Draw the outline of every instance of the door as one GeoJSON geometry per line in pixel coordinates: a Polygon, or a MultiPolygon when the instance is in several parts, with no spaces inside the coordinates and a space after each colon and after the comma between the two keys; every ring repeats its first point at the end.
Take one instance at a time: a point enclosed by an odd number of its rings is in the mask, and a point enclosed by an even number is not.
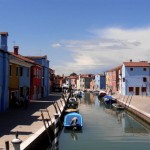
{"type": "Polygon", "coordinates": [[[139,87],[136,87],[135,91],[136,90],[135,92],[137,92],[134,94],[139,95],[139,87]]]}

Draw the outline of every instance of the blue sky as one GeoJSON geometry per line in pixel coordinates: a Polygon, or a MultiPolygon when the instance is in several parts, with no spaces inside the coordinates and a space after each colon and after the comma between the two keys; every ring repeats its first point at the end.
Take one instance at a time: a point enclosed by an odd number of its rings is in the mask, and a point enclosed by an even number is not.
{"type": "Polygon", "coordinates": [[[63,74],[67,75],[73,72],[80,73],[102,73],[110,68],[115,67],[121,64],[125,61],[129,61],[131,59],[134,61],[150,60],[150,44],[149,40],[150,32],[150,8],[149,10],[150,0],[0,0],[0,32],[6,31],[9,33],[8,44],[9,51],[13,51],[13,44],[20,46],[19,53],[23,55],[47,55],[50,62],[50,67],[56,71],[56,74],[63,74]]]}

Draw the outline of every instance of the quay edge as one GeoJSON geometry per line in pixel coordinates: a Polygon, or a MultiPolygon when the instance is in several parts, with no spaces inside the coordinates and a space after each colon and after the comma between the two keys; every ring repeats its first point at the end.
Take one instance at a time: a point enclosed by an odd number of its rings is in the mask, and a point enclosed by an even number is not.
{"type": "MultiPolygon", "coordinates": [[[[54,138],[54,128],[55,118],[52,118],[52,124],[49,120],[49,127],[47,127],[49,134],[50,135],[48,136],[45,126],[43,124],[43,127],[41,128],[35,133],[26,140],[21,144],[21,150],[30,150],[32,149],[33,150],[46,148],[45,149],[48,147],[44,147],[50,145],[50,142],[53,142],[54,138]],[[51,137],[50,138],[50,139],[49,140],[49,136],[51,137]],[[50,140],[51,140],[52,141],[48,141],[50,140]]],[[[60,123],[63,122],[64,112],[64,111],[66,104],[68,98],[64,98],[63,101],[63,106],[62,104],[61,99],[57,100],[57,106],[60,122],[60,123]],[[60,111],[61,109],[61,113],[60,111]]],[[[56,113],[55,111],[54,114],[56,113]]],[[[61,124],[60,127],[61,129],[61,124]]],[[[52,106],[53,108],[53,105],[52,106]]]]}
{"type": "Polygon", "coordinates": [[[150,97],[148,96],[124,96],[117,94],[115,94],[114,97],[116,97],[118,103],[122,104],[126,109],[127,110],[131,113],[132,113],[136,116],[140,118],[142,120],[149,125],[150,125],[150,97]]]}

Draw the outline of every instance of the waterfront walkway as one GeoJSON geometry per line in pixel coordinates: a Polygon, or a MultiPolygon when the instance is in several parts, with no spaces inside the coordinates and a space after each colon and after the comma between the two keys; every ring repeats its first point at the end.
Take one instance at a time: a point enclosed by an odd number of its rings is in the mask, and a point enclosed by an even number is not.
{"type": "MultiPolygon", "coordinates": [[[[14,149],[13,148],[13,146],[11,142],[15,137],[16,131],[18,131],[19,135],[18,137],[24,142],[21,145],[30,137],[34,134],[40,129],[44,126],[42,121],[40,109],[44,109],[47,108],[49,112],[51,118],[54,118],[54,113],[55,115],[56,111],[53,105],[53,101],[58,101],[58,103],[60,103],[59,101],[61,97],[61,93],[54,94],[51,94],[51,95],[45,98],[38,100],[31,100],[27,109],[23,108],[18,108],[10,110],[4,113],[0,113],[0,150],[5,150],[5,142],[8,141],[9,141],[9,146],[10,150],[14,149]]],[[[44,114],[45,119],[46,118],[48,118],[48,114],[46,111],[44,114]]],[[[62,105],[60,104],[59,104],[60,106],[62,105]]]]}
{"type": "Polygon", "coordinates": [[[140,95],[136,96],[137,95],[131,96],[123,96],[119,94],[114,94],[116,95],[112,95],[116,98],[117,98],[118,102],[119,102],[125,105],[126,108],[131,110],[133,112],[138,116],[142,118],[142,119],[146,121],[150,124],[150,96],[138,96],[140,95]]]}

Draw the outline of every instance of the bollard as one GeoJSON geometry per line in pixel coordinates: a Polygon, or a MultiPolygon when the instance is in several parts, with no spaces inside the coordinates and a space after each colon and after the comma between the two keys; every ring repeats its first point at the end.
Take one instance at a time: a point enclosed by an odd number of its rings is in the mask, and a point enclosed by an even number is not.
{"type": "Polygon", "coordinates": [[[59,130],[59,117],[58,113],[56,113],[54,114],[55,118],[55,123],[54,136],[55,136],[54,140],[54,144],[55,150],[58,150],[59,148],[59,142],[58,138],[59,130]]]}
{"type": "Polygon", "coordinates": [[[13,145],[14,149],[15,150],[20,150],[20,145],[22,142],[23,141],[18,138],[18,131],[17,131],[15,136],[17,137],[11,141],[13,145]]]}

